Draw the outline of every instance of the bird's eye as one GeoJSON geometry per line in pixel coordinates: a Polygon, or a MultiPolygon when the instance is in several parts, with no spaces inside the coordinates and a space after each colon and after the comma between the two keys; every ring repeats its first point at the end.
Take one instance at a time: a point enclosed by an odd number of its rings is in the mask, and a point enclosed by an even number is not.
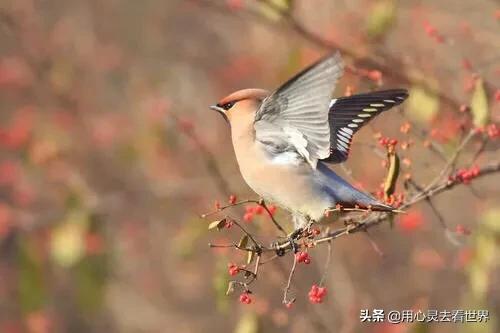
{"type": "Polygon", "coordinates": [[[222,108],[227,111],[228,110],[232,108],[234,106],[235,102],[230,102],[220,105],[216,105],[222,108]]]}

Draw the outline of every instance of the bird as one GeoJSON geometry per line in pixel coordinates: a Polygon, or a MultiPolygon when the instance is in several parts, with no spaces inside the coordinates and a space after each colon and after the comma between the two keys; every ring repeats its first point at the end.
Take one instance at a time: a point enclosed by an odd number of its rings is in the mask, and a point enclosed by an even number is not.
{"type": "Polygon", "coordinates": [[[255,192],[266,202],[273,202],[291,213],[295,230],[299,230],[321,220],[327,210],[337,207],[360,207],[377,211],[394,211],[394,208],[357,189],[334,172],[328,165],[342,163],[348,159],[354,134],[376,116],[402,103],[409,96],[406,89],[395,89],[370,92],[341,97],[332,98],[333,91],[344,70],[344,64],[339,52],[335,52],[317,61],[304,69],[273,91],[256,88],[239,90],[223,98],[209,108],[221,114],[230,127],[232,144],[241,175],[251,189],[255,192]]]}

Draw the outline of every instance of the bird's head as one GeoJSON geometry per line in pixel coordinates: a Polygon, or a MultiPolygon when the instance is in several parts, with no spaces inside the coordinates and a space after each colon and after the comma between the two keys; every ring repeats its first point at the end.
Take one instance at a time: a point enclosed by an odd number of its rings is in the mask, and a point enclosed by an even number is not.
{"type": "Polygon", "coordinates": [[[217,111],[222,115],[227,122],[231,123],[234,118],[239,116],[255,114],[264,98],[266,98],[269,94],[266,90],[260,89],[243,89],[235,92],[221,99],[216,105],[210,106],[210,109],[217,111]]]}

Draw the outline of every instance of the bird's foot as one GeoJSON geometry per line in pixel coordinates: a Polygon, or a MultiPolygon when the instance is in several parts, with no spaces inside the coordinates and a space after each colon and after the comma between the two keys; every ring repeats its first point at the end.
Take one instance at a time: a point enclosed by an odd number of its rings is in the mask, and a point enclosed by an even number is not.
{"type": "Polygon", "coordinates": [[[279,256],[283,256],[286,252],[287,248],[290,248],[294,254],[295,253],[298,252],[299,247],[298,246],[297,241],[300,237],[302,234],[304,230],[303,228],[298,228],[291,233],[287,235],[288,236],[281,238],[284,240],[282,241],[277,241],[272,244],[272,247],[276,249],[276,254],[279,256]]]}

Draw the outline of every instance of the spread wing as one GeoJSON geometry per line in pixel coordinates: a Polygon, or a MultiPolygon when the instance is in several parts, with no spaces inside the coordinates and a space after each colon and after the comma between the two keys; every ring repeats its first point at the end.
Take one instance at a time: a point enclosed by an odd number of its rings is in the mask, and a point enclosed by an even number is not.
{"type": "Polygon", "coordinates": [[[343,72],[343,62],[338,52],[333,55],[323,59],[302,71],[284,84],[264,100],[256,114],[254,125],[255,129],[256,140],[264,144],[267,150],[274,155],[283,153],[287,154],[296,153],[300,157],[306,160],[315,168],[317,160],[327,158],[330,154],[329,106],[334,88],[337,81],[343,72]]]}

